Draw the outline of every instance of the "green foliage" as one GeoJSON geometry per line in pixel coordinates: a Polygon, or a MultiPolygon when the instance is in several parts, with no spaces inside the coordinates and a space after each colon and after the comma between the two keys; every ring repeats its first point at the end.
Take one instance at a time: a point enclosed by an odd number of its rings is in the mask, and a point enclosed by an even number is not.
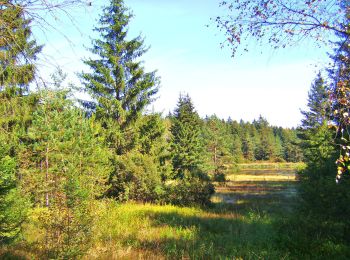
{"type": "Polygon", "coordinates": [[[336,44],[335,54],[331,57],[336,65],[328,70],[331,81],[329,89],[330,95],[329,102],[330,100],[331,111],[330,118],[332,121],[336,134],[336,138],[335,140],[339,148],[339,157],[336,161],[337,167],[337,177],[338,181],[343,176],[350,176],[350,97],[350,79],[349,75],[350,69],[350,50],[349,43],[350,45],[349,36],[350,33],[349,28],[350,19],[349,10],[349,2],[345,1],[341,1],[341,7],[345,12],[345,16],[340,27],[347,33],[337,33],[338,41],[336,44]]]}
{"type": "Polygon", "coordinates": [[[156,157],[138,152],[131,152],[125,155],[116,157],[117,158],[113,162],[115,169],[115,173],[110,176],[109,182],[111,185],[108,195],[122,201],[128,201],[130,200],[148,202],[155,202],[159,200],[160,196],[164,193],[163,188],[160,171],[159,170],[159,162],[155,161],[156,157]]]}
{"type": "Polygon", "coordinates": [[[41,49],[34,40],[31,40],[30,20],[24,18],[24,9],[14,1],[10,0],[6,0],[2,3],[1,18],[2,25],[0,29],[0,91],[10,96],[17,95],[22,95],[28,92],[28,84],[34,79],[35,67],[33,63],[38,53],[41,49]]]}
{"type": "Polygon", "coordinates": [[[213,194],[214,190],[213,186],[208,182],[208,176],[206,172],[204,172],[204,158],[203,154],[205,150],[203,136],[201,129],[201,121],[197,113],[194,108],[192,101],[188,95],[184,96],[180,96],[179,101],[172,117],[172,124],[170,129],[172,136],[171,150],[172,152],[172,162],[174,174],[173,178],[175,181],[166,186],[166,202],[182,205],[191,205],[196,204],[205,205],[209,203],[211,194],[213,194]]]}
{"type": "Polygon", "coordinates": [[[116,150],[117,155],[122,155],[134,148],[137,134],[134,132],[133,125],[140,117],[146,106],[150,104],[154,96],[158,90],[158,79],[154,72],[145,72],[142,63],[139,59],[146,51],[143,39],[139,36],[130,40],[127,37],[129,22],[132,16],[124,5],[123,0],[113,0],[105,10],[99,21],[99,25],[96,29],[100,34],[100,39],[93,42],[92,52],[98,58],[85,60],[85,64],[91,68],[92,73],[82,73],[81,76],[86,90],[94,100],[84,103],[85,107],[96,114],[96,118],[100,121],[102,125],[106,130],[107,142],[110,147],[116,150]]]}
{"type": "Polygon", "coordinates": [[[28,205],[28,203],[25,198],[21,194],[18,185],[18,181],[16,175],[17,168],[17,164],[15,158],[9,156],[9,146],[7,145],[2,134],[0,137],[0,244],[3,242],[7,242],[12,239],[16,238],[20,231],[20,226],[25,218],[28,205]]]}
{"type": "Polygon", "coordinates": [[[301,141],[300,144],[303,150],[306,168],[300,171],[299,176],[301,180],[299,189],[300,199],[299,203],[297,207],[298,220],[292,217],[282,224],[281,228],[287,231],[290,237],[285,237],[281,240],[291,251],[297,257],[308,257],[313,255],[309,252],[316,252],[326,258],[330,258],[341,255],[345,256],[349,256],[349,240],[347,234],[350,229],[350,223],[347,216],[350,214],[350,203],[349,181],[345,177],[340,183],[336,183],[335,178],[337,169],[334,163],[338,155],[337,149],[334,145],[334,132],[328,126],[329,116],[328,96],[326,93],[326,87],[320,75],[318,75],[311,87],[309,94],[308,105],[309,110],[302,112],[304,116],[301,128],[297,130],[301,141]],[[317,240],[313,239],[316,235],[317,240]],[[312,237],[308,234],[313,234],[312,237]]]}
{"type": "Polygon", "coordinates": [[[116,198],[121,201],[133,200],[147,202],[155,202],[159,200],[163,193],[163,183],[170,175],[170,171],[168,145],[166,138],[166,129],[164,123],[158,114],[141,116],[134,126],[134,131],[137,135],[135,139],[137,142],[134,149],[123,155],[117,155],[113,158],[112,162],[114,169],[109,179],[110,187],[106,195],[116,198]]]}
{"type": "Polygon", "coordinates": [[[19,157],[21,164],[21,172],[24,191],[30,196],[33,203],[38,209],[43,208],[45,210],[39,210],[37,226],[44,230],[45,236],[43,240],[38,239],[35,243],[39,248],[44,248],[47,253],[47,257],[60,257],[73,258],[83,254],[88,247],[90,238],[91,220],[90,204],[105,192],[107,179],[110,172],[109,160],[110,156],[108,151],[103,145],[103,139],[100,138],[101,128],[93,119],[86,119],[82,112],[72,106],[71,102],[66,99],[67,92],[48,91],[40,93],[40,104],[34,114],[32,124],[28,130],[28,145],[23,148],[19,157]]]}
{"type": "Polygon", "coordinates": [[[24,9],[12,1],[6,1],[2,5],[1,9],[0,48],[0,241],[16,238],[20,230],[20,225],[24,220],[28,204],[20,189],[18,178],[18,170],[19,164],[17,156],[21,145],[23,143],[25,134],[31,122],[31,114],[37,102],[37,97],[34,95],[28,95],[28,89],[29,83],[33,81],[35,70],[33,62],[37,54],[41,49],[34,40],[30,40],[31,36],[30,21],[24,18],[24,9]]]}
{"type": "Polygon", "coordinates": [[[91,73],[82,73],[81,77],[86,90],[91,96],[93,100],[83,104],[91,114],[94,114],[103,127],[106,145],[112,149],[114,154],[111,162],[114,168],[109,178],[110,187],[106,195],[122,200],[155,201],[161,192],[161,181],[167,173],[167,168],[165,164],[166,152],[166,145],[164,137],[165,128],[158,115],[143,115],[146,106],[150,104],[158,90],[159,81],[154,72],[145,72],[140,57],[148,51],[144,46],[144,40],[139,36],[128,40],[128,25],[132,17],[122,0],[110,1],[110,6],[105,8],[104,12],[99,21],[99,25],[96,29],[100,34],[100,39],[94,41],[91,51],[97,58],[85,60],[85,62],[91,69],[91,73]]]}
{"type": "Polygon", "coordinates": [[[193,178],[189,179],[184,179],[176,181],[170,183],[165,186],[165,195],[164,202],[169,203],[174,205],[189,206],[199,205],[202,206],[206,206],[210,205],[210,200],[212,195],[215,191],[215,187],[211,183],[198,178],[193,178]]]}
{"type": "Polygon", "coordinates": [[[209,163],[210,167],[210,173],[216,180],[218,176],[224,176],[224,174],[230,171],[234,162],[233,153],[237,161],[239,157],[240,145],[235,143],[239,139],[233,139],[231,135],[228,127],[225,121],[221,120],[214,115],[204,120],[205,124],[205,130],[204,137],[206,141],[207,150],[209,163]]]}
{"type": "Polygon", "coordinates": [[[310,90],[308,94],[308,104],[307,102],[308,110],[306,111],[300,111],[304,117],[302,121],[302,125],[303,129],[314,128],[322,125],[329,116],[329,103],[328,99],[327,88],[321,73],[319,73],[311,86],[310,90]]]}
{"type": "Polygon", "coordinates": [[[192,102],[191,98],[187,95],[184,96],[180,95],[177,106],[172,117],[172,124],[171,129],[172,139],[171,148],[173,156],[172,160],[173,168],[175,175],[174,177],[178,179],[183,179],[196,176],[201,172],[204,160],[203,155],[204,150],[203,137],[201,133],[201,122],[192,102]],[[185,175],[189,173],[189,176],[185,175]]]}

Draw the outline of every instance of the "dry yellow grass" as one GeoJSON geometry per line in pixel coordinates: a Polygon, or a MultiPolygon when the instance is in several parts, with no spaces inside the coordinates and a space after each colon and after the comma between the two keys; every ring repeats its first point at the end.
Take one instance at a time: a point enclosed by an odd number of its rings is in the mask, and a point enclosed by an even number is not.
{"type": "Polygon", "coordinates": [[[230,181],[270,181],[268,182],[275,181],[294,181],[296,180],[295,175],[280,175],[276,174],[270,175],[272,174],[260,175],[240,174],[232,174],[225,177],[230,181]]]}

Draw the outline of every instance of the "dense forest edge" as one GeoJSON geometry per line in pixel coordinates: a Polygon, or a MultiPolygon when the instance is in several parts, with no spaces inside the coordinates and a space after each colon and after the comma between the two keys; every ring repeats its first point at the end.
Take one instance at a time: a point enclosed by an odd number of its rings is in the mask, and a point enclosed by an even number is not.
{"type": "MultiPolygon", "coordinates": [[[[31,20],[26,15],[25,8],[13,0],[6,0],[0,7],[0,17],[3,24],[0,29],[0,259],[69,259],[166,258],[311,259],[349,259],[350,253],[349,128],[349,69],[350,51],[349,37],[340,34],[339,48],[332,57],[335,65],[328,69],[328,76],[319,73],[310,87],[307,110],[302,111],[303,119],[299,127],[292,129],[273,126],[262,116],[251,122],[222,119],[213,114],[201,119],[189,94],[181,94],[173,111],[167,115],[148,111],[159,89],[160,79],[155,72],[146,72],[140,59],[147,50],[143,37],[128,38],[128,26],[132,15],[122,0],[112,0],[103,13],[95,30],[99,33],[99,38],[92,41],[90,50],[93,55],[84,61],[90,71],[80,72],[81,86],[74,86],[67,81],[64,71],[59,70],[42,86],[38,85],[35,62],[43,47],[37,44],[31,32],[31,20]],[[82,100],[78,92],[85,92],[92,99],[82,100]]],[[[344,25],[349,32],[347,15],[344,25]]],[[[349,9],[346,3],[340,7],[349,9]]]]}

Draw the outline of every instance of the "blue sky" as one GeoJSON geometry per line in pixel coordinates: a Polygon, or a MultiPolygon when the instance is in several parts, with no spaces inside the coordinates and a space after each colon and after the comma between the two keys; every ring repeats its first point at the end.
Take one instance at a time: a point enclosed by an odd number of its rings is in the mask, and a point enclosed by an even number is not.
{"type": "MultiPolygon", "coordinates": [[[[134,17],[130,24],[129,33],[130,37],[140,34],[145,37],[145,44],[151,48],[142,59],[147,70],[157,70],[157,74],[161,79],[161,86],[157,99],[150,109],[166,114],[175,108],[179,93],[187,93],[192,97],[195,107],[201,116],[215,114],[221,118],[250,121],[262,114],[273,125],[288,127],[297,126],[301,119],[300,109],[304,109],[310,84],[327,59],[326,50],[318,48],[306,42],[296,47],[277,51],[265,46],[260,46],[251,41],[249,53],[238,53],[236,57],[231,59],[230,48],[220,49],[220,43],[224,40],[224,36],[210,19],[225,12],[219,8],[219,1],[211,0],[172,1],[156,0],[125,0],[126,5],[132,10],[134,17]]],[[[79,84],[76,73],[86,69],[80,59],[90,55],[86,48],[90,46],[91,39],[98,36],[91,31],[95,25],[102,6],[109,3],[100,0],[92,2],[92,6],[85,10],[77,9],[73,10],[75,27],[61,15],[57,23],[57,27],[63,34],[51,29],[45,35],[37,29],[34,30],[41,42],[45,44],[44,53],[49,56],[42,62],[41,73],[44,78],[54,70],[54,65],[60,66],[69,76],[70,81],[79,84]]]]}

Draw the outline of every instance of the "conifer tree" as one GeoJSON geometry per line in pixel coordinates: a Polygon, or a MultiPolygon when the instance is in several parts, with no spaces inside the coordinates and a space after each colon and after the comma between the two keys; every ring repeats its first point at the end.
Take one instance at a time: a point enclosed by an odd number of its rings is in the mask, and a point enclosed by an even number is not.
{"type": "Polygon", "coordinates": [[[200,126],[201,122],[199,116],[195,110],[194,106],[191,99],[188,94],[186,95],[180,95],[177,106],[174,111],[173,116],[173,120],[171,128],[172,138],[172,150],[173,156],[172,163],[176,178],[182,179],[191,177],[200,172],[204,160],[203,155],[204,149],[200,126]]]}
{"type": "Polygon", "coordinates": [[[73,107],[71,102],[67,100],[65,91],[44,91],[40,96],[40,104],[33,116],[33,122],[28,131],[28,145],[22,149],[19,158],[21,166],[20,172],[22,176],[23,189],[30,197],[36,207],[38,218],[37,226],[45,231],[45,240],[37,240],[38,246],[45,249],[48,258],[75,258],[84,253],[89,244],[89,235],[92,225],[92,217],[91,206],[95,199],[102,196],[107,188],[105,184],[110,172],[109,159],[110,155],[103,143],[99,124],[94,122],[94,118],[86,119],[83,112],[73,107]]]}
{"type": "Polygon", "coordinates": [[[158,201],[164,192],[163,187],[163,183],[170,177],[169,150],[169,146],[166,135],[166,131],[164,123],[159,114],[143,115],[134,126],[134,130],[136,134],[137,144],[134,149],[123,155],[119,155],[115,162],[115,169],[113,173],[110,177],[110,181],[111,187],[107,194],[122,201],[133,200],[147,202],[153,202],[158,201]]]}
{"type": "Polygon", "coordinates": [[[144,46],[144,40],[139,36],[132,39],[128,39],[128,26],[132,16],[129,11],[124,5],[123,0],[111,0],[110,5],[105,8],[102,16],[99,21],[99,25],[96,29],[100,34],[100,39],[93,41],[92,53],[98,58],[92,58],[85,60],[85,64],[90,67],[92,73],[82,73],[81,77],[85,86],[86,90],[91,96],[93,100],[85,103],[85,107],[96,114],[96,118],[101,121],[103,126],[107,132],[109,146],[114,149],[118,155],[122,155],[131,150],[135,145],[135,134],[132,130],[132,125],[140,116],[146,106],[150,104],[158,90],[158,85],[159,81],[154,72],[145,72],[140,58],[147,50],[144,46]]]}
{"type": "Polygon", "coordinates": [[[298,132],[299,137],[302,141],[301,146],[304,152],[304,156],[309,166],[309,172],[315,172],[316,175],[328,174],[332,172],[331,164],[329,164],[329,160],[334,157],[334,148],[332,144],[333,136],[332,132],[328,127],[328,121],[330,117],[328,110],[329,106],[327,91],[326,86],[320,74],[318,74],[310,89],[308,96],[308,111],[302,111],[304,118],[301,126],[298,132]],[[327,165],[327,170],[323,168],[327,165]]]}
{"type": "Polygon", "coordinates": [[[0,90],[3,95],[5,90],[8,95],[22,95],[27,93],[28,84],[34,79],[35,73],[35,69],[34,60],[41,49],[31,37],[30,20],[24,18],[24,9],[14,1],[10,0],[5,0],[5,3],[0,7],[1,13],[1,22],[3,23],[0,27],[0,90]]]}
{"type": "Polygon", "coordinates": [[[245,132],[242,139],[242,152],[245,159],[249,161],[253,161],[255,160],[254,151],[254,144],[250,135],[248,132],[245,132]]]}
{"type": "Polygon", "coordinates": [[[18,165],[17,164],[16,158],[10,156],[11,154],[11,145],[8,145],[5,135],[0,131],[0,244],[3,242],[7,242],[11,239],[15,238],[18,234],[20,230],[20,226],[25,216],[28,205],[28,201],[22,195],[19,189],[17,176],[16,174],[18,165]]]}
{"type": "Polygon", "coordinates": [[[217,177],[222,175],[226,173],[229,168],[229,166],[233,164],[233,157],[231,153],[230,153],[233,149],[233,139],[229,132],[229,128],[226,127],[226,123],[222,121],[215,115],[213,115],[205,120],[206,127],[206,131],[205,136],[207,149],[210,158],[209,162],[212,173],[217,177]]]}
{"type": "Polygon", "coordinates": [[[308,110],[306,111],[300,111],[304,117],[302,120],[302,129],[314,128],[322,125],[330,117],[326,115],[329,110],[328,94],[327,93],[326,84],[323,78],[319,72],[312,85],[308,94],[308,104],[307,102],[308,110]]]}
{"type": "Polygon", "coordinates": [[[41,47],[36,45],[35,41],[31,39],[30,21],[24,18],[24,12],[21,6],[10,0],[5,0],[0,7],[0,106],[0,240],[14,238],[19,233],[20,225],[25,220],[25,213],[29,205],[23,193],[21,194],[18,168],[19,168],[18,154],[21,146],[24,142],[24,137],[31,122],[32,113],[37,103],[37,99],[36,95],[28,95],[28,87],[35,77],[35,68],[34,61],[41,47]]]}

